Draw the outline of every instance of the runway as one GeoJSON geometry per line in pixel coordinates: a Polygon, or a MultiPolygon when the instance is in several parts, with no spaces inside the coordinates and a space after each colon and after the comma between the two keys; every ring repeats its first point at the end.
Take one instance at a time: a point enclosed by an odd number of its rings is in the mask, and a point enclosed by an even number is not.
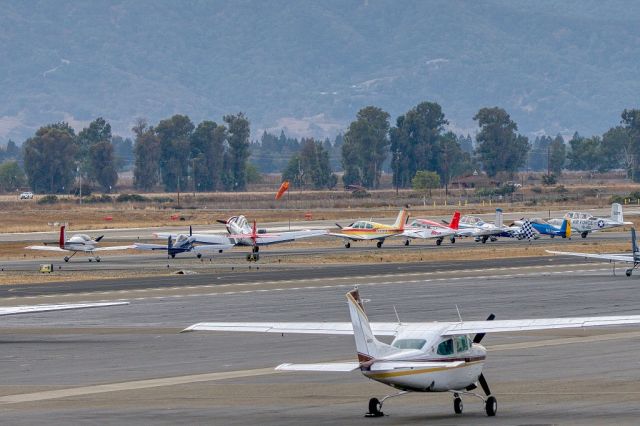
{"type": "Polygon", "coordinates": [[[24,295],[3,294],[2,304],[45,303],[85,300],[131,300],[131,305],[81,311],[55,312],[2,318],[0,384],[0,421],[12,424],[254,424],[274,425],[325,424],[573,424],[636,424],[640,409],[640,391],[636,390],[640,374],[640,328],[630,327],[487,336],[483,342],[490,350],[485,375],[499,403],[498,417],[487,418],[479,402],[466,397],[464,415],[454,416],[450,394],[415,394],[388,401],[383,410],[389,415],[375,420],[362,417],[369,397],[382,396],[393,390],[356,374],[278,373],[271,368],[283,362],[315,362],[354,359],[353,337],[214,333],[177,333],[186,326],[198,321],[349,321],[344,295],[354,284],[359,285],[372,321],[395,321],[394,305],[402,321],[457,320],[456,304],[464,320],[482,319],[494,312],[498,319],[626,314],[639,314],[638,278],[613,277],[607,264],[577,262],[559,258],[525,258],[499,262],[369,265],[356,268],[285,271],[257,272],[222,278],[219,283],[199,275],[140,285],[110,285],[89,292],[90,281],[77,288],[63,286],[50,292],[40,288],[24,295]]]}

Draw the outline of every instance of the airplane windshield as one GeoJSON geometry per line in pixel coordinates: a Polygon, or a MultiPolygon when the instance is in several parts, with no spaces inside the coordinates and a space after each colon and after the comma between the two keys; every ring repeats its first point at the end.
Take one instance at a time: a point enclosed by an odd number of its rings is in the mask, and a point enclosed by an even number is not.
{"type": "Polygon", "coordinates": [[[470,346],[468,337],[464,335],[460,336],[456,336],[455,341],[456,352],[464,352],[468,350],[470,346]]]}
{"type": "Polygon", "coordinates": [[[393,342],[392,346],[393,346],[399,349],[421,349],[426,343],[426,339],[398,339],[393,342]]]}

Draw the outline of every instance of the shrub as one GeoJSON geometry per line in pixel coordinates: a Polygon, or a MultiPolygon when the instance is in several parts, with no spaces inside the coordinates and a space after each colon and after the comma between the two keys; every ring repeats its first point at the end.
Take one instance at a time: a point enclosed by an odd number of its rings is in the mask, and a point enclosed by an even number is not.
{"type": "Polygon", "coordinates": [[[128,194],[124,193],[119,195],[116,199],[116,202],[142,202],[147,201],[149,200],[145,197],[138,194],[128,194]]]}
{"type": "Polygon", "coordinates": [[[113,202],[113,198],[110,196],[106,194],[102,194],[100,195],[92,195],[87,197],[83,197],[82,200],[83,203],[109,203],[113,202]]]}
{"type": "Polygon", "coordinates": [[[59,200],[57,196],[55,195],[45,195],[36,202],[39,204],[54,204],[58,202],[59,200]]]}
{"type": "Polygon", "coordinates": [[[555,174],[552,174],[548,175],[543,175],[542,180],[543,185],[547,186],[551,186],[556,184],[557,182],[557,178],[555,174]]]}

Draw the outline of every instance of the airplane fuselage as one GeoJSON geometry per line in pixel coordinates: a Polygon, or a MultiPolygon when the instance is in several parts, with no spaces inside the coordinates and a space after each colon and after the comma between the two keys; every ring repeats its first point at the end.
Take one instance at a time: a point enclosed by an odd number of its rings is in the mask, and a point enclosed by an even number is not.
{"type": "Polygon", "coordinates": [[[450,356],[439,356],[435,354],[423,353],[409,357],[390,357],[380,360],[372,361],[369,366],[364,362],[362,370],[363,376],[395,388],[401,390],[420,392],[445,392],[464,389],[476,383],[482,371],[486,357],[486,349],[480,345],[474,344],[468,351],[450,356]],[[414,363],[425,362],[425,368],[413,366],[409,368],[393,368],[394,361],[400,363],[405,360],[414,363]],[[460,365],[453,367],[433,367],[427,363],[440,362],[452,362],[459,361],[460,365]]]}

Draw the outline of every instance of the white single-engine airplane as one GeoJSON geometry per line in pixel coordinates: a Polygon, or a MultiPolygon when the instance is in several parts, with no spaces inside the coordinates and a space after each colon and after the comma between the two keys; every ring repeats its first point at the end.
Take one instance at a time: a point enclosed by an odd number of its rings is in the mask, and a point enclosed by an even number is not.
{"type": "Polygon", "coordinates": [[[485,321],[438,322],[412,323],[370,323],[366,315],[357,288],[346,294],[351,322],[301,323],[197,323],[183,331],[232,331],[337,335],[354,335],[358,360],[353,362],[302,364],[281,364],[275,369],[287,371],[346,372],[359,371],[366,377],[398,389],[399,393],[387,396],[381,399],[370,398],[368,416],[382,416],[381,406],[389,398],[412,392],[452,392],[455,413],[462,414],[463,407],[461,396],[466,394],[483,400],[487,416],[494,416],[497,411],[497,403],[482,372],[487,351],[480,343],[486,333],[531,331],[536,330],[640,324],[640,315],[510,320],[493,321],[493,314],[485,321]],[[394,340],[390,345],[379,341],[375,336],[393,336],[394,340]],[[483,389],[485,396],[471,392],[479,386],[483,389]]]}
{"type": "MultiPolygon", "coordinates": [[[[217,222],[224,224],[229,234],[223,235],[212,233],[195,233],[191,234],[193,243],[209,244],[226,244],[225,241],[237,246],[248,246],[252,247],[252,253],[247,254],[247,260],[251,261],[255,261],[259,260],[259,247],[261,246],[295,241],[295,240],[326,235],[328,231],[320,229],[318,230],[309,229],[293,231],[285,231],[269,233],[262,229],[258,229],[255,220],[252,228],[249,224],[245,216],[244,215],[234,216],[226,220],[217,220],[217,222]]],[[[176,240],[177,234],[157,233],[155,237],[166,238],[170,236],[176,240]]]]}
{"type": "Polygon", "coordinates": [[[564,219],[570,220],[571,228],[574,232],[580,233],[582,238],[586,238],[589,233],[605,229],[627,225],[633,225],[633,222],[624,222],[622,207],[619,203],[613,203],[611,206],[611,215],[609,218],[603,217],[596,217],[589,213],[579,212],[570,212],[566,213],[563,219],[551,219],[547,222],[555,226],[561,226],[564,219]]]}
{"type": "Polygon", "coordinates": [[[546,250],[547,252],[552,254],[579,257],[587,259],[593,259],[606,260],[614,264],[614,275],[615,273],[615,263],[617,262],[634,264],[633,266],[625,271],[627,278],[631,276],[634,269],[636,269],[640,264],[640,251],[639,251],[636,239],[636,232],[633,227],[631,230],[631,238],[632,250],[630,254],[617,254],[613,253],[607,254],[587,253],[554,251],[546,250]]]}
{"type": "Polygon", "coordinates": [[[134,248],[132,245],[122,246],[96,247],[104,236],[100,236],[94,239],[85,234],[76,234],[68,239],[65,239],[65,226],[63,225],[60,230],[58,246],[39,245],[29,246],[25,249],[48,251],[65,252],[72,252],[71,256],[65,256],[63,261],[67,262],[78,252],[89,254],[88,260],[91,262],[94,258],[98,262],[100,262],[101,258],[93,253],[99,251],[112,251],[125,250],[134,248]]]}
{"type": "Polygon", "coordinates": [[[460,212],[456,211],[453,215],[449,227],[443,224],[432,220],[416,218],[404,229],[402,236],[407,238],[404,245],[408,246],[410,239],[436,239],[436,245],[440,246],[445,237],[449,237],[452,244],[455,243],[455,238],[460,217],[460,212]]]}

